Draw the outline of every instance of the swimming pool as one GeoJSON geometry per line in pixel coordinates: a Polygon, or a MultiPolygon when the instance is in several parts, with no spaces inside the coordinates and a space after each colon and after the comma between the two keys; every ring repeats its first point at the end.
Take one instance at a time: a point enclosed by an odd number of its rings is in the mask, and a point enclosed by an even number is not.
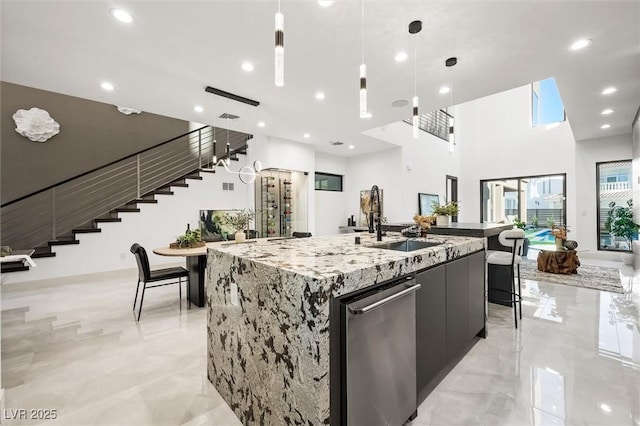
{"type": "Polygon", "coordinates": [[[552,233],[550,229],[546,229],[539,232],[528,237],[532,242],[554,242],[555,238],[552,233]]]}

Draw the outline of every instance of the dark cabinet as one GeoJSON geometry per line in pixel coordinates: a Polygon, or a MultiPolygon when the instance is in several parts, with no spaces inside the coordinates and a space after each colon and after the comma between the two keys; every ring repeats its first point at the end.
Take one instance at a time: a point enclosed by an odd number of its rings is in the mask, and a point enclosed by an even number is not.
{"type": "Polygon", "coordinates": [[[421,391],[425,392],[425,388],[446,364],[446,311],[445,307],[446,287],[445,283],[446,277],[446,267],[443,265],[418,273],[415,281],[423,286],[416,293],[416,348],[418,401],[422,401],[426,395],[421,395],[421,391]]]}
{"type": "Polygon", "coordinates": [[[462,258],[446,265],[446,298],[447,340],[446,347],[447,361],[454,358],[465,348],[468,338],[468,274],[468,258],[462,258]]]}
{"type": "Polygon", "coordinates": [[[468,339],[471,339],[482,331],[484,334],[485,324],[485,261],[484,252],[471,255],[468,259],[468,339]]]}
{"type": "Polygon", "coordinates": [[[461,356],[479,332],[485,329],[485,320],[484,251],[482,251],[433,268],[417,272],[416,281],[423,286],[416,294],[416,362],[418,403],[422,402],[434,386],[433,380],[444,375],[443,371],[447,368],[452,367],[451,363],[461,356]]]}

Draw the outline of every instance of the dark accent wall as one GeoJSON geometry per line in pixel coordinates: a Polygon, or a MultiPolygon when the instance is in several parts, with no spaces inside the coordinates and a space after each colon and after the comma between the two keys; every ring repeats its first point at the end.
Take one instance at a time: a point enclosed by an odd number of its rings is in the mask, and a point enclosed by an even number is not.
{"type": "Polygon", "coordinates": [[[125,115],[117,111],[116,106],[0,81],[1,111],[0,151],[1,163],[0,177],[1,185],[1,202],[5,203],[35,191],[188,132],[190,122],[149,113],[125,115]],[[33,142],[17,133],[13,115],[19,108],[27,110],[33,107],[46,110],[60,125],[60,133],[44,143],[33,142]]]}

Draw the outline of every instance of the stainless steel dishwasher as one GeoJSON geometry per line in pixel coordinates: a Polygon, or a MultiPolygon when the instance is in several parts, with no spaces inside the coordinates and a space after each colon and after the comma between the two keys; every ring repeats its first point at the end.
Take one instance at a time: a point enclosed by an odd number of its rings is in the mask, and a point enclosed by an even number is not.
{"type": "Polygon", "coordinates": [[[345,324],[346,410],[347,424],[351,426],[368,426],[383,425],[400,426],[413,416],[417,409],[416,360],[416,342],[415,291],[420,288],[420,284],[416,284],[414,277],[405,277],[388,283],[371,292],[367,292],[343,301],[345,324]]]}

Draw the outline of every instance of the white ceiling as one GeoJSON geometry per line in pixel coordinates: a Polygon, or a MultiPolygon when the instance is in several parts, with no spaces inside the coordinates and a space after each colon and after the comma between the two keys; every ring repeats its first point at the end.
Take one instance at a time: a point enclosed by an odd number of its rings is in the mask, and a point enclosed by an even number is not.
{"type": "Polygon", "coordinates": [[[274,86],[274,17],[278,1],[5,1],[1,1],[2,24],[2,80],[33,87],[193,121],[226,127],[228,122],[213,118],[226,111],[242,117],[231,125],[231,129],[314,144],[319,151],[348,156],[388,148],[389,144],[363,135],[362,131],[410,117],[410,107],[393,108],[391,101],[412,98],[414,74],[413,51],[417,44],[418,95],[423,112],[458,104],[555,76],[576,140],[630,133],[633,118],[640,104],[640,1],[617,1],[364,1],[365,59],[368,69],[369,119],[358,118],[359,65],[361,60],[361,1],[336,0],[330,7],[322,7],[315,1],[283,0],[281,9],[285,17],[285,86],[274,86]],[[207,85],[260,101],[258,109],[204,92],[207,85]],[[124,8],[136,18],[133,24],[118,23],[110,14],[110,8],[124,8]],[[593,44],[583,51],[571,52],[567,47],[578,38],[592,38],[593,44]],[[409,21],[423,20],[423,31],[416,35],[408,34],[409,21]],[[392,58],[401,48],[409,53],[409,60],[399,64],[392,58]],[[453,94],[439,95],[439,86],[453,82],[453,94]],[[100,89],[100,81],[112,81],[116,90],[109,93],[100,89]],[[239,68],[244,61],[251,61],[256,69],[249,74],[239,68]],[[458,66],[446,69],[445,58],[458,56],[458,66]],[[611,84],[619,90],[606,98],[599,93],[611,84]],[[323,102],[313,97],[320,89],[327,95],[323,102]],[[606,118],[599,114],[606,107],[616,111],[606,118]],[[205,108],[202,114],[192,110],[197,103],[205,108]],[[344,146],[334,147],[328,141],[344,141],[344,146]],[[599,129],[604,122],[612,124],[610,130],[599,129]],[[258,121],[267,122],[264,129],[256,127],[258,121]]]}

